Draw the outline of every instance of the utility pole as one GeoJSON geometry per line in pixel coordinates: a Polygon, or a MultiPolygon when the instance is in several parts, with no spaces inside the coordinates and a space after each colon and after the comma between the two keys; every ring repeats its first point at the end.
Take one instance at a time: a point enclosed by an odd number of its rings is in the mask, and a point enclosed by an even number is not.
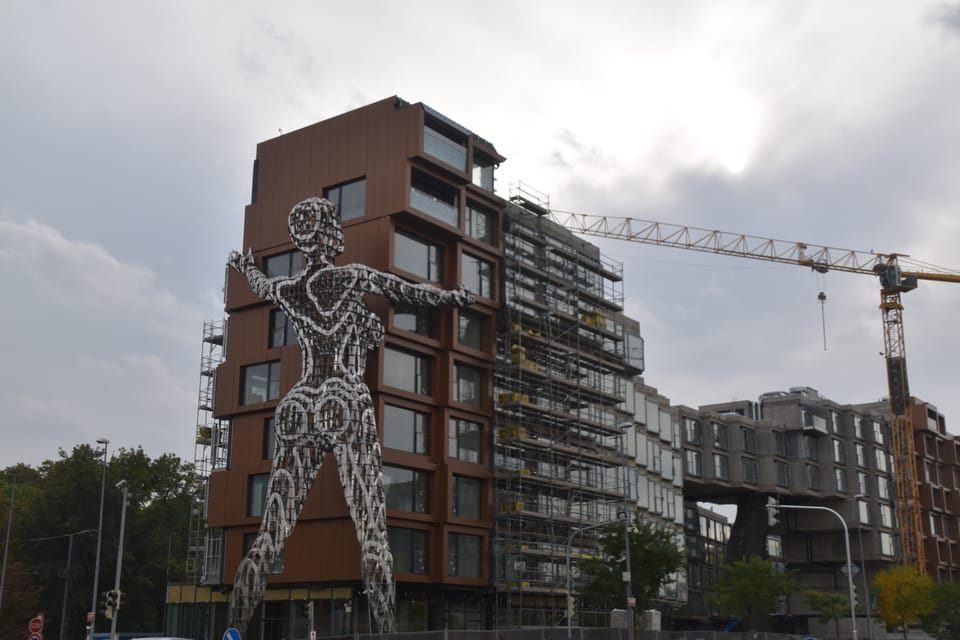
{"type": "Polygon", "coordinates": [[[117,609],[112,618],[110,634],[111,640],[117,640],[117,626],[121,601],[121,592],[120,588],[123,550],[124,540],[125,518],[126,512],[128,491],[127,480],[122,480],[115,485],[122,490],[122,502],[120,528],[117,555],[114,589],[117,595],[117,609]]]}
{"type": "Polygon", "coordinates": [[[93,640],[95,629],[100,561],[104,505],[105,486],[108,460],[107,455],[107,451],[109,440],[105,438],[97,439],[97,443],[103,445],[103,453],[100,498],[99,515],[97,531],[97,537],[91,605],[88,615],[88,629],[87,640],[93,640]]]}
{"type": "Polygon", "coordinates": [[[12,524],[14,503],[16,487],[16,475],[14,471],[11,493],[7,528],[5,542],[2,569],[2,573],[0,573],[0,607],[2,607],[2,601],[6,570],[12,524]]]}

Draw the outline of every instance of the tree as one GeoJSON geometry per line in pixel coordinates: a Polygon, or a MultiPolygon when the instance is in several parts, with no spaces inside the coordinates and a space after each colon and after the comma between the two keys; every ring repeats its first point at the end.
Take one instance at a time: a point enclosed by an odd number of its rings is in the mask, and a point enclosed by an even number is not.
{"type": "Polygon", "coordinates": [[[921,623],[924,630],[940,640],[960,640],[960,585],[948,583],[941,583],[933,586],[930,593],[931,609],[926,615],[921,616],[921,623]]]}
{"type": "Polygon", "coordinates": [[[913,565],[903,565],[889,568],[877,574],[874,578],[873,585],[877,595],[879,612],[882,619],[888,627],[901,627],[904,639],[906,640],[908,624],[918,622],[922,616],[928,615],[933,609],[931,594],[934,583],[929,576],[921,576],[913,565]]]}
{"type": "MultiPolygon", "coordinates": [[[[65,625],[64,637],[81,637],[91,602],[101,486],[102,460],[100,452],[87,445],[77,445],[69,454],[61,449],[57,460],[47,460],[36,469],[21,465],[3,471],[0,483],[7,493],[0,501],[9,506],[9,480],[16,472],[17,486],[9,561],[21,568],[18,589],[35,595],[21,607],[8,606],[5,596],[0,629],[16,628],[17,636],[0,633],[0,637],[17,637],[37,610],[45,613],[45,636],[58,637],[61,625],[65,625]],[[70,586],[65,620],[60,617],[66,585],[70,586]],[[70,534],[75,534],[69,571],[67,565],[70,534]]],[[[132,631],[160,631],[168,569],[171,581],[181,577],[186,551],[189,516],[193,503],[195,477],[190,466],[171,454],[152,459],[139,449],[130,451],[118,449],[108,462],[98,592],[113,588],[121,508],[121,490],[114,485],[123,478],[129,483],[123,559],[121,629],[132,631]]],[[[109,623],[98,617],[98,630],[105,630],[109,623]]]]}
{"type": "MultiPolygon", "coordinates": [[[[630,566],[632,593],[636,599],[638,610],[649,608],[659,593],[660,588],[669,577],[683,566],[685,552],[676,542],[675,534],[641,519],[638,515],[630,529],[630,566]]],[[[584,581],[583,601],[586,606],[601,609],[624,608],[626,604],[624,583],[622,577],[625,565],[624,523],[614,523],[602,529],[599,540],[603,556],[582,561],[580,567],[584,581]]]]}
{"type": "Polygon", "coordinates": [[[780,599],[794,591],[795,585],[789,574],[783,573],[769,560],[754,556],[747,560],[735,562],[721,568],[714,585],[714,601],[717,607],[722,613],[739,618],[752,630],[764,630],[767,626],[767,616],[774,611],[780,599]]]}
{"type": "Polygon", "coordinates": [[[805,594],[808,605],[815,611],[820,614],[820,623],[827,624],[833,620],[835,627],[835,633],[837,640],[840,640],[839,618],[849,615],[850,609],[849,596],[838,592],[824,592],[813,590],[809,590],[805,594]]]}

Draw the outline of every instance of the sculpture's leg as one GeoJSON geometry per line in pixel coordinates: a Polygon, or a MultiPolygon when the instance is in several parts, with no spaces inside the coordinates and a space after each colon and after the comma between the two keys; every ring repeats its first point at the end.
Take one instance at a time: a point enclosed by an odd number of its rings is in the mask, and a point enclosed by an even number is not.
{"type": "Polygon", "coordinates": [[[285,398],[278,408],[275,425],[277,436],[273,466],[267,487],[263,518],[258,534],[237,569],[230,605],[230,626],[244,632],[261,600],[272,565],[280,555],[297,521],[308,493],[320,469],[324,454],[331,449],[331,445],[317,423],[310,424],[309,416],[313,408],[309,399],[294,394],[285,398]]]}
{"type": "Polygon", "coordinates": [[[360,546],[361,578],[365,586],[368,602],[380,632],[392,632],[396,631],[395,608],[395,587],[393,577],[393,561],[388,543],[380,448],[372,403],[368,392],[364,390],[359,399],[356,424],[345,430],[344,437],[335,450],[347,504],[355,525],[360,546]]]}

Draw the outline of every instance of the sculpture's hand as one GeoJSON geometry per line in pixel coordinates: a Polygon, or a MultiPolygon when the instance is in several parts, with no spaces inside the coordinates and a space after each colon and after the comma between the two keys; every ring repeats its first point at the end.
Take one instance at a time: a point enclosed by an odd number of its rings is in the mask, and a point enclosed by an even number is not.
{"type": "Polygon", "coordinates": [[[475,295],[464,286],[461,285],[457,290],[450,291],[453,304],[459,307],[469,306],[474,303],[476,299],[475,295]]]}
{"type": "Polygon", "coordinates": [[[236,251],[231,252],[228,258],[228,265],[241,273],[245,273],[246,269],[255,265],[255,260],[252,254],[252,251],[248,249],[248,253],[243,255],[236,251]]]}

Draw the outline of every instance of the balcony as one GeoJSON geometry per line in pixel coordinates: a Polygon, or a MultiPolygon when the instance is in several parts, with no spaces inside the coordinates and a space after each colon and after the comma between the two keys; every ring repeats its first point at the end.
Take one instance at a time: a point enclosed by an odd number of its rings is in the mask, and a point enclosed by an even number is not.
{"type": "Polygon", "coordinates": [[[467,151],[466,147],[435,130],[425,125],[423,144],[424,153],[462,172],[466,172],[467,164],[467,151]]]}
{"type": "Polygon", "coordinates": [[[459,227],[459,194],[458,189],[439,179],[426,173],[414,170],[411,176],[410,203],[411,207],[447,224],[455,227],[459,227]]]}

